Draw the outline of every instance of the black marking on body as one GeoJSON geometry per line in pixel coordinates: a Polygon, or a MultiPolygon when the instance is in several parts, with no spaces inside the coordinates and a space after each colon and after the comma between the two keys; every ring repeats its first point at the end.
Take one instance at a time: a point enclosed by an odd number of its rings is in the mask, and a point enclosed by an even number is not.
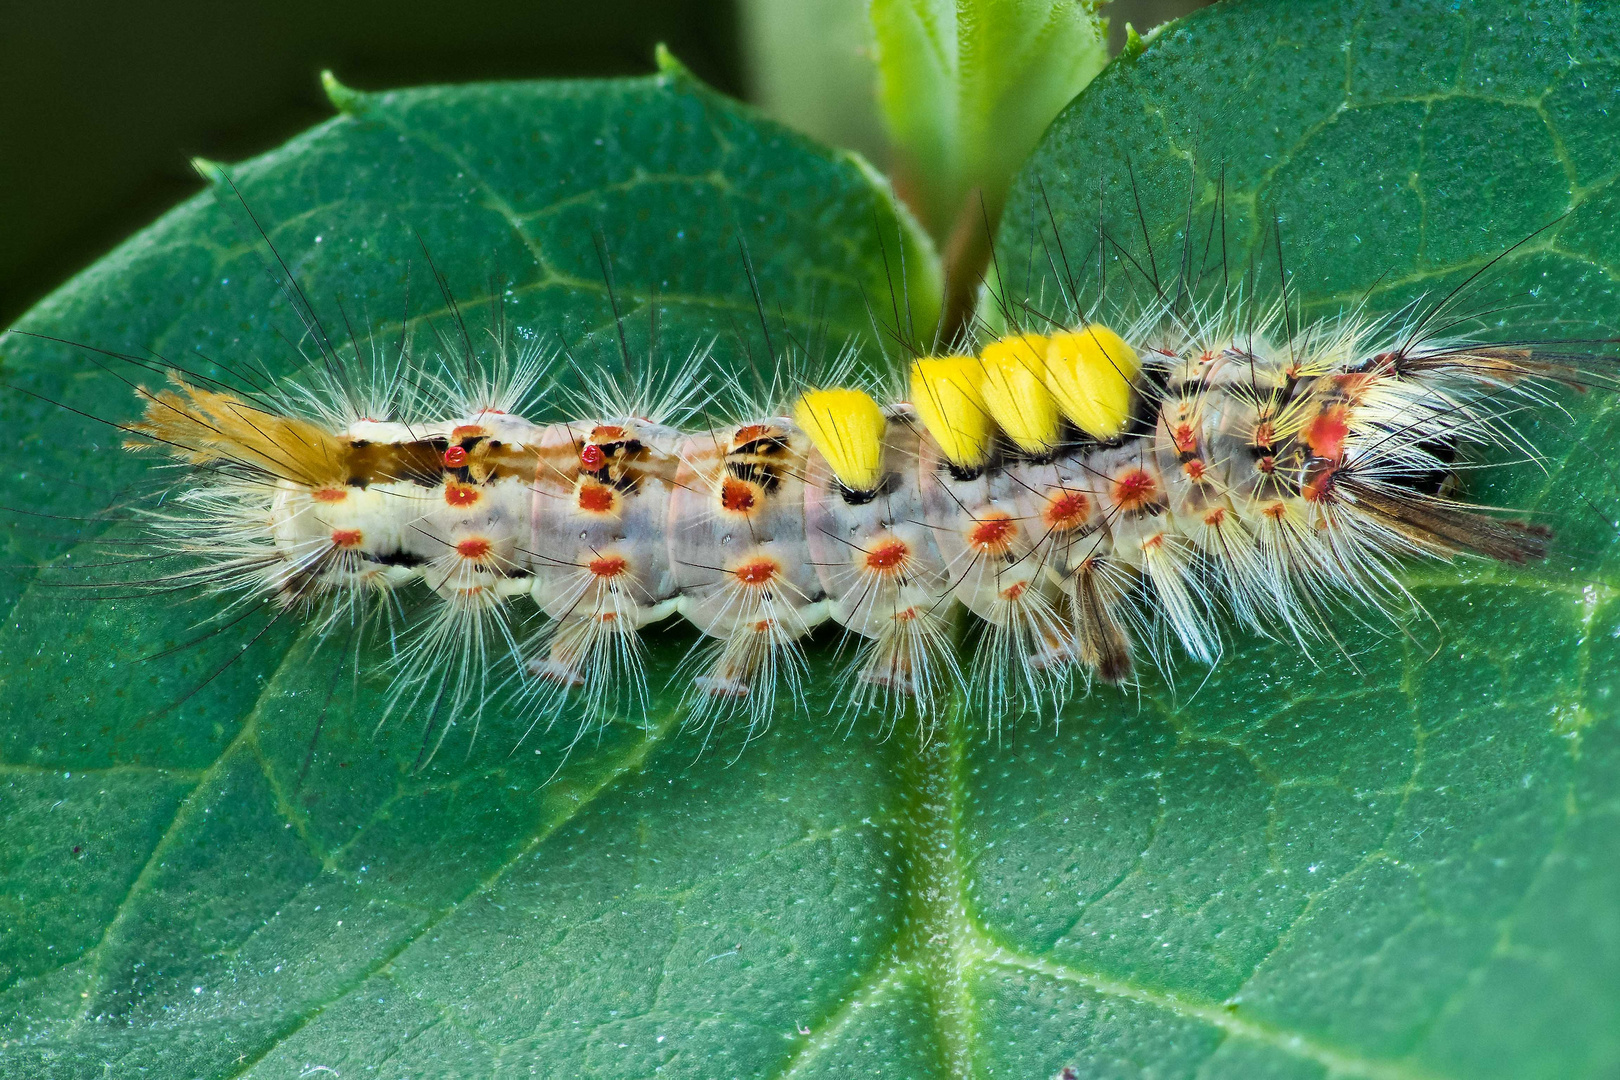
{"type": "MultiPolygon", "coordinates": [[[[1450,468],[1436,468],[1427,470],[1412,469],[1393,472],[1384,478],[1386,482],[1423,495],[1438,496],[1458,479],[1455,470],[1450,468]]],[[[1417,449],[1430,455],[1438,461],[1448,466],[1457,461],[1458,449],[1456,439],[1447,437],[1419,443],[1417,449]]],[[[1385,425],[1378,425],[1378,431],[1390,431],[1385,425]]]]}
{"type": "Polygon", "coordinates": [[[743,456],[774,457],[786,455],[790,449],[789,441],[785,436],[775,435],[756,437],[732,449],[727,456],[743,456]]]}
{"type": "Polygon", "coordinates": [[[893,472],[884,473],[876,487],[866,491],[855,491],[835,482],[838,493],[846,505],[855,506],[866,505],[881,496],[888,496],[898,489],[900,482],[900,474],[893,472]]]}
{"type": "Polygon", "coordinates": [[[375,482],[408,482],[424,487],[436,487],[442,482],[444,473],[443,452],[447,444],[443,439],[402,443],[376,443],[358,438],[348,445],[345,464],[349,475],[348,485],[362,489],[375,482]]]}
{"type": "Polygon", "coordinates": [[[588,474],[600,482],[622,493],[632,494],[639,490],[643,480],[644,470],[629,467],[644,461],[651,455],[643,442],[634,438],[596,444],[603,454],[605,460],[602,468],[588,474]]]}
{"type": "Polygon", "coordinates": [[[729,453],[726,465],[727,473],[736,479],[756,484],[767,495],[773,494],[780,485],[781,467],[773,463],[756,461],[733,461],[729,453]]]}
{"type": "Polygon", "coordinates": [[[416,567],[424,564],[426,560],[422,556],[403,551],[398,550],[384,553],[374,552],[366,552],[362,554],[366,561],[388,566],[416,567]]]}

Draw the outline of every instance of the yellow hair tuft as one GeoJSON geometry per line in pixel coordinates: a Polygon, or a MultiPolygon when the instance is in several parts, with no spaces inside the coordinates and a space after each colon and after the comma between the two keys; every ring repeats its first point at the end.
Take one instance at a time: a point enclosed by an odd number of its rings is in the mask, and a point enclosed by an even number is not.
{"type": "Polygon", "coordinates": [[[1046,360],[1046,383],[1065,416],[1090,437],[1104,440],[1112,439],[1122,431],[1129,417],[1133,381],[1140,369],[1140,362],[1134,350],[1115,332],[1099,324],[1091,324],[1078,331],[1053,335],[1050,339],[1046,360]]]}
{"type": "Polygon", "coordinates": [[[980,389],[988,410],[996,423],[1020,449],[1031,454],[1045,454],[1056,446],[1059,436],[1059,415],[1057,403],[1046,385],[1044,367],[1050,339],[1043,335],[1025,334],[1003,338],[984,347],[981,353],[985,376],[980,389]]]}
{"type": "Polygon", "coordinates": [[[823,456],[840,483],[852,492],[868,492],[876,489],[881,479],[884,434],[887,422],[876,402],[867,393],[851,388],[829,388],[808,391],[799,398],[794,409],[795,421],[823,456]]]}
{"type": "MultiPolygon", "coordinates": [[[[173,389],[157,392],[137,390],[145,402],[145,417],[130,428],[180,458],[198,466],[222,462],[265,473],[295,484],[311,487],[344,483],[348,476],[347,443],[307,420],[274,414],[231,394],[199,388],[184,382],[176,372],[168,373],[173,389]]],[[[135,440],[124,445],[133,449],[147,445],[143,440],[135,440]]]]}
{"type": "Polygon", "coordinates": [[[982,465],[987,459],[994,428],[981,388],[984,378],[984,367],[977,358],[964,356],[922,358],[912,364],[910,376],[910,400],[927,430],[948,460],[959,468],[970,469],[982,465]]]}

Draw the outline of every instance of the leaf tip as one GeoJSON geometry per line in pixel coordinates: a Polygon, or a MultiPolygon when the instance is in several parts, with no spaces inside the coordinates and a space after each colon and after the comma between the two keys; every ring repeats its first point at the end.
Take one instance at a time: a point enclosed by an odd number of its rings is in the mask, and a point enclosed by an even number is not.
{"type": "Polygon", "coordinates": [[[228,182],[228,175],[224,164],[205,157],[197,156],[190,159],[191,166],[204,181],[211,186],[219,186],[228,182]]]}
{"type": "Polygon", "coordinates": [[[330,103],[341,113],[347,115],[358,114],[364,110],[366,95],[342,84],[330,69],[323,69],[320,74],[322,87],[330,103]]]}
{"type": "Polygon", "coordinates": [[[655,61],[659,74],[672,77],[693,78],[692,73],[673,53],[664,42],[658,42],[655,47],[655,61]]]}
{"type": "Polygon", "coordinates": [[[1146,46],[1145,40],[1131,23],[1127,22],[1125,26],[1126,40],[1119,57],[1123,60],[1133,60],[1143,52],[1146,46]]]}

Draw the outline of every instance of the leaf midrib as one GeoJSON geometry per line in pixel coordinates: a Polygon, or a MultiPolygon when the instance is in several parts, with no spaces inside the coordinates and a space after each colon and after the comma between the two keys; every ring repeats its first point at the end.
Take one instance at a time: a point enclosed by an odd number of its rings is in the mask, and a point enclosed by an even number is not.
{"type": "Polygon", "coordinates": [[[975,1075],[971,980],[975,972],[991,966],[1025,971],[1147,1006],[1212,1027],[1226,1038],[1242,1038],[1321,1066],[1336,1075],[1363,1080],[1455,1080],[1403,1060],[1371,1058],[1306,1034],[1244,1018],[1230,1005],[1147,988],[1135,983],[1019,951],[974,922],[961,885],[967,876],[957,845],[963,807],[963,739],[969,738],[959,717],[952,717],[948,736],[922,748],[904,772],[906,810],[902,831],[912,872],[907,875],[906,894],[912,898],[910,931],[827,1016],[827,1025],[771,1075],[779,1080],[792,1080],[837,1044],[839,1032],[892,986],[914,976],[922,979],[933,1003],[933,1017],[940,1044],[943,1074],[961,1080],[975,1075]],[[934,847],[943,857],[928,859],[927,848],[934,847]]]}

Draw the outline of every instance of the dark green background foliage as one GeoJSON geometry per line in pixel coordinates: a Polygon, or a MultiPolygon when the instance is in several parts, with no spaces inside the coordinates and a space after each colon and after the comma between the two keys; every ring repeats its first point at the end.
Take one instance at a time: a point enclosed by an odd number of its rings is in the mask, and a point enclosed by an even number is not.
{"type": "MultiPolygon", "coordinates": [[[[744,29],[776,9],[772,0],[543,0],[515,5],[504,0],[463,0],[451,10],[438,0],[278,0],[274,3],[219,4],[209,0],[165,0],[158,4],[89,0],[76,3],[9,3],[0,49],[0,201],[0,323],[9,323],[55,286],[163,210],[201,189],[185,160],[196,153],[232,161],[260,151],[325,118],[329,110],[313,74],[330,67],[353,85],[367,88],[494,79],[627,75],[647,72],[655,43],[664,42],[704,81],[730,94],[758,95],[769,78],[744,29]]],[[[1190,10],[1205,0],[1113,0],[1108,7],[1117,45],[1129,20],[1141,29],[1190,10]]],[[[818,0],[834,11],[842,0],[818,0]]]]}
{"type": "MultiPolygon", "coordinates": [[[[90,544],[63,554],[73,522],[18,518],[7,562],[62,556],[59,571],[7,584],[0,651],[5,799],[2,1075],[300,1076],[321,1065],[345,1075],[1048,1076],[1251,1078],[1608,1076],[1620,1063],[1620,720],[1614,702],[1619,634],[1612,549],[1612,394],[1595,391],[1525,421],[1550,470],[1517,465],[1471,484],[1478,498],[1536,509],[1563,534],[1558,558],[1523,570],[1425,568],[1407,579],[1430,616],[1399,633],[1341,624],[1355,657],[1238,637],[1210,679],[1187,667],[1132,694],[1101,690],[1069,707],[1059,730],[1011,725],[995,740],[970,716],[922,752],[904,728],[885,742],[869,717],[845,737],[822,690],[747,747],[732,729],[702,753],[661,695],[647,736],[626,724],[576,748],[549,785],[564,732],[511,751],[523,722],[498,707],[418,773],[419,724],[375,727],[382,677],[331,690],[335,658],[281,626],[193,698],[167,707],[228,657],[240,634],[149,663],[138,659],[188,639],[200,608],[75,599],[71,563],[108,557],[90,544]]],[[[1222,166],[1232,261],[1281,218],[1285,260],[1313,312],[1366,293],[1380,309],[1451,285],[1507,245],[1569,212],[1493,271],[1474,303],[1492,333],[1612,334],[1618,296],[1620,17],[1572,5],[1304,4],[1271,0],[1204,11],[1105,73],[1056,123],[1015,191],[1000,245],[1008,280],[1056,296],[1038,232],[1083,252],[1098,212],[1122,240],[1136,227],[1128,157],[1156,251],[1174,265],[1195,157],[1197,202],[1213,205],[1222,166]]],[[[895,234],[888,204],[855,168],[671,76],[661,81],[484,87],[381,96],[234,173],[319,307],[336,294],[395,311],[418,228],[461,297],[478,297],[493,265],[512,279],[514,320],[575,335],[609,325],[589,230],[610,236],[620,283],[639,314],[656,286],[670,336],[722,333],[750,306],[730,237],[745,230],[768,298],[793,320],[853,334],[865,326],[864,292],[887,287],[877,241],[895,234]]],[[[289,315],[228,212],[204,198],[182,207],[29,314],[25,328],[115,347],[259,357],[286,370],[289,315]]],[[[19,463],[4,502],[56,514],[99,511],[146,472],[104,431],[13,392],[2,404],[19,463]]],[[[104,416],[130,417],[128,389],[69,349],[11,337],[0,349],[8,381],[104,416]]],[[[680,632],[658,650],[657,678],[690,639],[680,632]]],[[[833,663],[825,646],[811,649],[817,687],[833,663]]]]}
{"type": "Polygon", "coordinates": [[[233,160],[275,145],[330,114],[313,74],[330,67],[356,86],[375,87],[490,79],[639,74],[647,70],[655,42],[666,42],[699,76],[729,93],[743,90],[734,5],[728,0],[600,0],[588,5],[546,1],[516,5],[499,0],[464,0],[451,9],[435,0],[278,0],[274,3],[219,4],[208,0],[163,0],[162,4],[89,0],[79,3],[9,3],[0,44],[0,168],[0,323],[16,318],[35,300],[139,226],[202,187],[185,159],[199,153],[233,160]]]}

